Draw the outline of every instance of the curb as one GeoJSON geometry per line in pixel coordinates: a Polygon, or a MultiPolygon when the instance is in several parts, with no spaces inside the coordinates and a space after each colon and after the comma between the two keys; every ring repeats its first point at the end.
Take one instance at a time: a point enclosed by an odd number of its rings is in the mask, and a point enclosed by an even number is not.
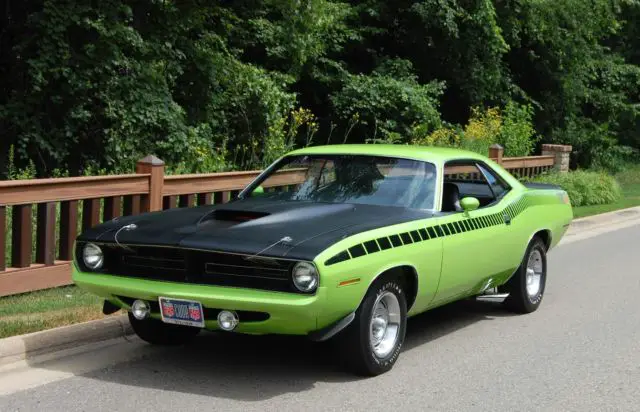
{"type": "Polygon", "coordinates": [[[0,365],[3,365],[66,349],[73,348],[91,343],[99,342],[117,338],[125,338],[133,333],[126,315],[118,315],[107,318],[71,325],[33,333],[0,339],[0,365]]]}
{"type": "Polygon", "coordinates": [[[640,219],[640,206],[627,208],[576,219],[573,220],[570,227],[565,236],[571,236],[586,231],[594,230],[602,227],[640,219]]]}
{"type": "Polygon", "coordinates": [[[573,222],[580,222],[594,220],[606,220],[607,218],[624,216],[635,215],[636,213],[640,213],[640,206],[628,207],[630,208],[619,209],[608,212],[597,214],[576,219],[573,220],[573,222]]]}

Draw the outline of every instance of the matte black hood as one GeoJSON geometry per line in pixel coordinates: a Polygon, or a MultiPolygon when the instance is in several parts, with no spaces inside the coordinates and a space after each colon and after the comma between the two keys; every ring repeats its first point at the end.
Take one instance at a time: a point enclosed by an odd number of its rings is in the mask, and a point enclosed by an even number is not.
{"type": "Polygon", "coordinates": [[[99,225],[84,232],[77,240],[84,241],[115,242],[115,234],[119,243],[133,245],[157,245],[252,254],[261,252],[262,255],[311,260],[330,245],[352,234],[381,227],[433,216],[430,212],[393,207],[352,204],[338,204],[290,201],[281,202],[265,199],[244,199],[218,206],[205,206],[193,208],[181,208],[122,218],[99,225]],[[136,228],[132,230],[120,230],[124,225],[135,224],[136,228]]]}

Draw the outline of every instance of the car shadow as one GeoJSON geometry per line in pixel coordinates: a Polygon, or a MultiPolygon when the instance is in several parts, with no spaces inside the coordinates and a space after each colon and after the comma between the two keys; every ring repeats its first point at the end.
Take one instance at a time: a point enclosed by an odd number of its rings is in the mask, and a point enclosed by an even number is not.
{"type": "Polygon", "coordinates": [[[504,309],[502,305],[498,303],[488,302],[481,302],[471,299],[454,302],[434,309],[408,319],[407,332],[404,347],[405,351],[427,344],[439,338],[455,332],[480,321],[489,321],[496,318],[516,316],[515,314],[504,309]]]}
{"type": "MultiPolygon", "coordinates": [[[[347,372],[336,358],[334,345],[328,343],[314,343],[302,337],[270,336],[252,336],[235,334],[204,332],[191,344],[172,348],[142,347],[142,356],[135,360],[81,375],[85,378],[123,385],[245,401],[260,401],[288,393],[304,392],[313,389],[317,382],[347,382],[363,379],[347,372]]],[[[453,333],[477,322],[494,319],[508,314],[490,304],[467,301],[461,301],[441,307],[409,319],[404,351],[424,346],[428,350],[427,344],[442,336],[453,333]]]]}

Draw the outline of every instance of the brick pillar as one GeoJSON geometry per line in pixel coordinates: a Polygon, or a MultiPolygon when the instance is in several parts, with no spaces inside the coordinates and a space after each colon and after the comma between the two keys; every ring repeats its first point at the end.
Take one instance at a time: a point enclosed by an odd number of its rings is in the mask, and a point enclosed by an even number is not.
{"type": "Polygon", "coordinates": [[[572,146],[568,145],[548,144],[542,144],[542,155],[551,155],[555,156],[554,167],[555,170],[563,173],[569,171],[570,158],[570,154],[572,150],[572,146]]]}

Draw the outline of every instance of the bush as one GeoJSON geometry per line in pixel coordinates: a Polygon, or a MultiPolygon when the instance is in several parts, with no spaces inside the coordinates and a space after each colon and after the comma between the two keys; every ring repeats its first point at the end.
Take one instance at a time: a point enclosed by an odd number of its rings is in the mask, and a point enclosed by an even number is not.
{"type": "Polygon", "coordinates": [[[514,102],[509,102],[503,110],[496,108],[489,108],[484,111],[474,107],[470,120],[464,128],[457,126],[448,126],[442,127],[430,133],[430,128],[420,124],[413,127],[411,131],[411,139],[414,144],[433,146],[456,147],[487,155],[490,146],[495,143],[501,144],[505,149],[504,155],[510,157],[526,156],[530,155],[539,137],[535,132],[532,122],[533,110],[530,105],[520,105],[514,102]]]}
{"type": "Polygon", "coordinates": [[[589,119],[570,120],[564,131],[560,132],[554,137],[554,141],[563,144],[571,144],[576,155],[574,161],[583,167],[591,169],[600,169],[615,174],[623,171],[628,164],[636,163],[639,155],[638,150],[628,146],[620,145],[607,125],[600,125],[589,119]]]}
{"type": "Polygon", "coordinates": [[[533,117],[533,109],[531,105],[520,105],[510,101],[503,110],[503,121],[497,141],[505,148],[505,156],[514,157],[527,156],[531,154],[537,141],[540,140],[540,136],[536,134],[532,121],[533,117]]]}
{"type": "Polygon", "coordinates": [[[578,170],[573,172],[563,173],[551,173],[541,175],[528,180],[532,182],[556,184],[563,188],[568,194],[574,207],[579,206],[596,205],[613,203],[617,201],[621,198],[621,189],[619,184],[613,176],[601,171],[592,171],[578,170]]]}

